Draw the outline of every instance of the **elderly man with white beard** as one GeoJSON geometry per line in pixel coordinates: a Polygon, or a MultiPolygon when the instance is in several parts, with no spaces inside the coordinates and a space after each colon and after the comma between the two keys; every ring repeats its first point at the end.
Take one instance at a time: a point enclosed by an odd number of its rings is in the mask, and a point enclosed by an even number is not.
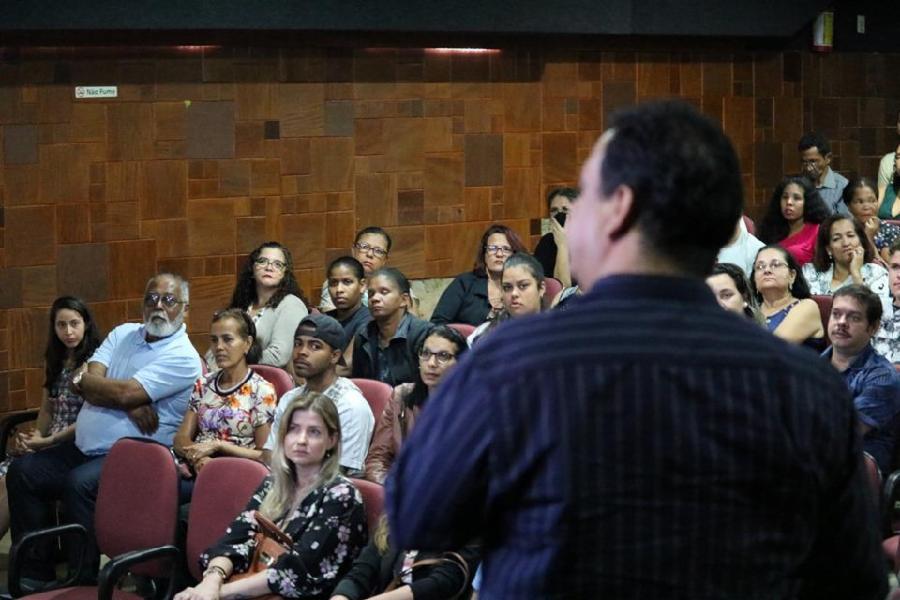
{"type": "MultiPolygon", "coordinates": [[[[85,548],[85,584],[96,578],[100,558],[93,533],[94,507],[103,460],[116,440],[125,437],[147,437],[169,446],[184,415],[193,385],[201,374],[200,358],[189,341],[183,321],[188,307],[189,285],[181,276],[161,272],[148,281],[143,300],[143,324],[127,323],[115,327],[83,368],[74,374],[70,385],[86,400],[76,420],[76,439],[23,457],[15,462],[7,474],[13,543],[27,533],[49,525],[57,500],[62,500],[66,520],[83,525],[89,533],[85,548]]],[[[51,546],[35,545],[24,559],[21,581],[25,590],[38,590],[55,579],[51,546]]]]}

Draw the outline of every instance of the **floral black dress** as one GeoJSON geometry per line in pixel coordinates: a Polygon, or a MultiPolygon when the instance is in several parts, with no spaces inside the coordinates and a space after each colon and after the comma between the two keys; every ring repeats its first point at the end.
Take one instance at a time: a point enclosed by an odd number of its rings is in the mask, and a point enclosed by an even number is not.
{"type": "MultiPolygon", "coordinates": [[[[331,483],[313,490],[287,519],[278,521],[279,526],[294,539],[291,550],[278,558],[268,570],[268,585],[271,592],[287,598],[320,599],[328,598],[338,582],[349,570],[354,560],[367,542],[367,522],[360,492],[345,478],[340,476],[331,483]]],[[[219,542],[200,555],[201,566],[205,569],[212,558],[224,556],[232,561],[235,573],[245,572],[256,545],[255,538],[258,529],[253,516],[272,484],[271,477],[267,477],[253,495],[245,510],[235,519],[219,542]]]]}

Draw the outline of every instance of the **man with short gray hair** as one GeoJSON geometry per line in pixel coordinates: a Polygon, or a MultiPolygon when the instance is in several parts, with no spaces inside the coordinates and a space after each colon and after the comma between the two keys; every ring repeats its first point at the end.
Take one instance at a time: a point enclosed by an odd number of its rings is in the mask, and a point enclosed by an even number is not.
{"type": "MultiPolygon", "coordinates": [[[[161,273],[148,280],[143,300],[143,324],[125,323],[113,329],[85,366],[72,377],[71,386],[85,401],[77,418],[75,439],[23,457],[12,464],[7,474],[13,543],[27,533],[49,525],[55,501],[62,500],[67,519],[85,527],[89,533],[85,548],[85,573],[89,579],[96,577],[99,557],[93,532],[94,508],[103,460],[115,442],[124,437],[147,437],[169,446],[186,410],[193,384],[201,375],[200,358],[191,344],[183,323],[189,300],[189,285],[180,275],[161,273]]],[[[50,547],[37,545],[28,555],[22,569],[25,590],[37,590],[54,578],[50,547]]]]}

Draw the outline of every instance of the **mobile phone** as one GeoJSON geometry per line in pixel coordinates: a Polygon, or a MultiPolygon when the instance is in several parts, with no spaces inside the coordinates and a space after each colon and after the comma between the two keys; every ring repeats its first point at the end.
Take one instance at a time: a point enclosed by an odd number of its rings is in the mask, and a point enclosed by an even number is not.
{"type": "Polygon", "coordinates": [[[559,224],[564,227],[565,225],[567,214],[566,212],[559,212],[554,215],[553,218],[556,219],[559,224]]]}

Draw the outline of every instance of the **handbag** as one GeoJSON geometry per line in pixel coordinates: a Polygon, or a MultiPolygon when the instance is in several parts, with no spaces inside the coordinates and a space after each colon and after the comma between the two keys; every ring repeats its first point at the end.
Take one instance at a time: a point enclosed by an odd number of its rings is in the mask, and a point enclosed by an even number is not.
{"type": "MultiPolygon", "coordinates": [[[[252,576],[269,568],[283,554],[289,551],[292,545],[292,538],[273,522],[258,511],[254,511],[254,518],[258,526],[259,530],[255,537],[256,541],[256,546],[246,571],[242,573],[232,575],[228,581],[236,581],[252,576]]],[[[281,600],[281,596],[277,594],[265,594],[255,598],[262,600],[281,600]]]]}
{"type": "Polygon", "coordinates": [[[451,597],[447,600],[456,600],[462,596],[469,587],[469,568],[465,560],[461,555],[455,552],[445,552],[441,557],[425,559],[416,561],[409,567],[397,574],[384,590],[384,592],[392,591],[405,584],[402,579],[410,574],[414,573],[417,568],[426,567],[432,567],[448,563],[458,568],[463,573],[463,583],[460,589],[451,597]]]}

